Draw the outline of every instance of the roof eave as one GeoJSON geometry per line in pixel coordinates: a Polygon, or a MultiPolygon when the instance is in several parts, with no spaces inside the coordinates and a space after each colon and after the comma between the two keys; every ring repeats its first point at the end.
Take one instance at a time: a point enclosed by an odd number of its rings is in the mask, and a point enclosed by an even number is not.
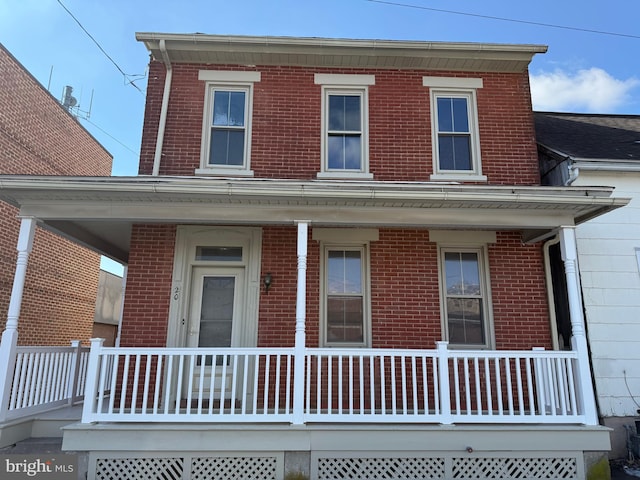
{"type": "Polygon", "coordinates": [[[156,59],[161,60],[160,42],[164,41],[170,60],[176,63],[195,63],[257,65],[290,65],[316,67],[395,68],[434,70],[485,71],[519,72],[526,70],[534,54],[547,52],[547,46],[541,45],[404,41],[340,39],[298,37],[241,36],[140,32],[135,34],[137,40],[143,42],[156,59]]]}

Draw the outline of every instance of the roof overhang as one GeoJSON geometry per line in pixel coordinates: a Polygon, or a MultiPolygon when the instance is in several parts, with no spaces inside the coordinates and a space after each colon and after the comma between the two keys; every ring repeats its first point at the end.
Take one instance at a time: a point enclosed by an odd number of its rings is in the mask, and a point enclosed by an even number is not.
{"type": "Polygon", "coordinates": [[[284,65],[321,67],[404,69],[460,71],[525,72],[534,54],[547,52],[547,46],[511,44],[368,40],[293,37],[212,35],[204,34],[179,34],[140,32],[135,34],[137,40],[143,42],[156,60],[171,63],[225,64],[234,65],[284,65]]]}
{"type": "Polygon", "coordinates": [[[131,229],[134,224],[147,223],[234,225],[293,225],[296,221],[305,220],[316,226],[369,227],[401,227],[447,229],[515,230],[523,232],[523,241],[534,241],[551,236],[559,226],[577,224],[627,204],[629,199],[611,197],[612,188],[497,186],[407,182],[348,182],[206,178],[190,177],[74,177],[0,176],[0,199],[19,208],[21,216],[33,216],[45,227],[121,262],[127,263],[131,229]]]}

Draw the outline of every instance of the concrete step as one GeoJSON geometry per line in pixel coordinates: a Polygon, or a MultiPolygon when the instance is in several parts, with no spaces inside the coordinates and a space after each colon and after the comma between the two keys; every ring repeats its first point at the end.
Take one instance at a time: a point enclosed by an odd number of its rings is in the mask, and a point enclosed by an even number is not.
{"type": "Polygon", "coordinates": [[[61,437],[44,437],[42,438],[31,438],[20,441],[14,444],[0,449],[0,453],[7,454],[57,454],[61,453],[62,439],[61,437]]]}

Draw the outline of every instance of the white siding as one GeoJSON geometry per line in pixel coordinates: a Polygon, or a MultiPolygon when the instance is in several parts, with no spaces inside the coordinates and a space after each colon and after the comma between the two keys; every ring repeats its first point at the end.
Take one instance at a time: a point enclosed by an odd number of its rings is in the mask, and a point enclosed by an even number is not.
{"type": "Polygon", "coordinates": [[[629,205],[583,224],[577,228],[578,251],[589,339],[592,353],[593,366],[600,412],[604,416],[635,416],[640,404],[640,273],[635,251],[640,247],[640,173],[613,174],[604,172],[581,172],[574,186],[605,185],[617,187],[613,196],[634,198],[629,205]]]}

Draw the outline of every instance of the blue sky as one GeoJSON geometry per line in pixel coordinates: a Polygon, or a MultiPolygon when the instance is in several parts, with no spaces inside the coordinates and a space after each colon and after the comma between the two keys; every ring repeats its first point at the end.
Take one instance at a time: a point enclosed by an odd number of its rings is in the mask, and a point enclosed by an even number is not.
{"type": "Polygon", "coordinates": [[[135,32],[192,33],[321,37],[467,42],[548,44],[548,53],[536,56],[530,67],[534,108],[538,110],[640,114],[640,33],[637,26],[640,15],[640,0],[608,0],[605,7],[601,2],[578,0],[537,0],[533,2],[515,2],[500,0],[401,0],[397,1],[361,0],[237,0],[233,1],[201,0],[0,0],[0,42],[59,100],[65,85],[72,85],[81,110],[87,110],[93,93],[90,119],[80,121],[114,157],[113,175],[136,175],[144,109],[148,55],[143,45],[135,40],[135,32]],[[496,17],[620,34],[611,35],[487,18],[496,17]],[[106,53],[102,52],[64,8],[72,13],[106,53]],[[436,10],[447,10],[466,13],[462,15],[436,10]],[[133,79],[140,90],[130,84],[133,79]]]}

